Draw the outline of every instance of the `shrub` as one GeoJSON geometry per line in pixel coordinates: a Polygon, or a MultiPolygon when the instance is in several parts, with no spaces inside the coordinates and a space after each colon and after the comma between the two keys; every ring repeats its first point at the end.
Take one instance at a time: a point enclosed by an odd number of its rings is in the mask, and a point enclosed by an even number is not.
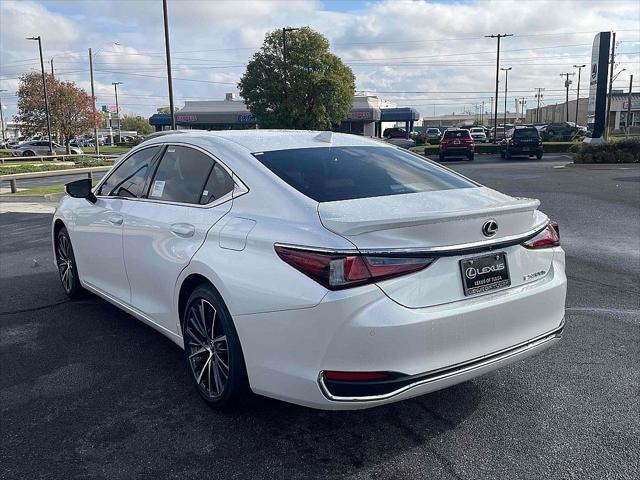
{"type": "Polygon", "coordinates": [[[636,163],[640,162],[640,140],[636,139],[629,139],[611,143],[597,144],[582,144],[577,149],[574,163],[636,163]]]}

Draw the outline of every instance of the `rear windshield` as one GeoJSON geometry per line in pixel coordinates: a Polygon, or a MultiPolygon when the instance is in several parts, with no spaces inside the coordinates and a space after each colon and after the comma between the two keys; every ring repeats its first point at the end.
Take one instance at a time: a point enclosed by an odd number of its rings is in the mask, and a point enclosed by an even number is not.
{"type": "Polygon", "coordinates": [[[437,165],[405,151],[387,147],[351,146],[349,147],[325,147],[272,151],[253,154],[259,161],[284,181],[305,195],[318,202],[325,202],[450,189],[475,187],[475,184],[437,165]]]}
{"type": "Polygon", "coordinates": [[[538,130],[534,127],[529,128],[515,129],[513,136],[516,138],[537,138],[539,135],[538,130]]]}
{"type": "Polygon", "coordinates": [[[440,131],[437,129],[429,129],[428,128],[427,133],[438,133],[439,135],[440,131]]]}
{"type": "Polygon", "coordinates": [[[465,138],[470,136],[470,135],[469,131],[465,130],[458,130],[456,131],[446,131],[444,135],[444,138],[465,138]]]}

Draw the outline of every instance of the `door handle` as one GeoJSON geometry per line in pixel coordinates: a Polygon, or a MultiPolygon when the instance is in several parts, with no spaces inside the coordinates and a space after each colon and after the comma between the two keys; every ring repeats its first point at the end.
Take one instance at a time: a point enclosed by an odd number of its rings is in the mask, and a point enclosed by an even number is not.
{"type": "Polygon", "coordinates": [[[108,219],[110,223],[111,223],[114,225],[122,225],[123,221],[123,216],[119,215],[110,215],[108,219]]]}
{"type": "Polygon", "coordinates": [[[177,224],[172,224],[170,228],[171,232],[178,236],[183,237],[192,237],[195,232],[195,228],[193,225],[185,223],[175,223],[177,224]]]}

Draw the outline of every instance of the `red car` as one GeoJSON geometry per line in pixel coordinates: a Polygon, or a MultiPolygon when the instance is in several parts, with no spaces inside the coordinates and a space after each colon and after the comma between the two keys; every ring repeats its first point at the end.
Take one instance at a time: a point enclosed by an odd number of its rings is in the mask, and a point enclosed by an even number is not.
{"type": "Polygon", "coordinates": [[[448,156],[462,156],[466,157],[470,160],[474,160],[474,142],[469,130],[459,129],[450,129],[445,132],[441,140],[439,150],[439,158],[441,162],[448,156]]]}

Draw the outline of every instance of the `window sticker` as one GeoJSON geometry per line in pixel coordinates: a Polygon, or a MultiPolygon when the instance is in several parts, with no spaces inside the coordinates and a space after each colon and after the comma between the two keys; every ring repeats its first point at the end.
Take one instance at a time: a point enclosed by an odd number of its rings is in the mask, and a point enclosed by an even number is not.
{"type": "Polygon", "coordinates": [[[162,197],[165,185],[165,181],[161,181],[157,180],[155,181],[154,181],[151,193],[152,198],[153,197],[162,197]]]}
{"type": "Polygon", "coordinates": [[[208,190],[204,190],[202,194],[202,196],[208,196],[208,190]]]}

